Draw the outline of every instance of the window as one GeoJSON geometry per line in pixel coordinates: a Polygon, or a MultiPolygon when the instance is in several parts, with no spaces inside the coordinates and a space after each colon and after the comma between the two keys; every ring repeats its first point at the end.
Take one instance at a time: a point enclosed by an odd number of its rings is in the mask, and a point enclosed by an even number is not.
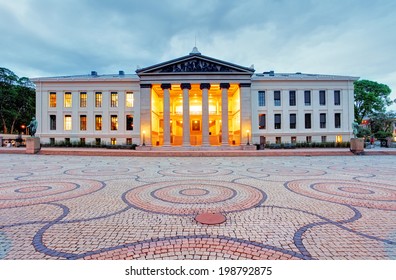
{"type": "Polygon", "coordinates": [[[342,143],[342,135],[337,135],[336,138],[336,142],[338,143],[342,143]]]}
{"type": "Polygon", "coordinates": [[[296,114],[292,113],[294,114],[290,114],[290,129],[296,129],[296,114]]]}
{"type": "Polygon", "coordinates": [[[276,144],[281,144],[281,137],[276,137],[276,144]]]}
{"type": "Polygon", "coordinates": [[[56,92],[50,92],[49,97],[49,104],[50,102],[49,106],[50,105],[49,107],[56,107],[56,92]]]}
{"type": "Polygon", "coordinates": [[[118,107],[118,93],[116,92],[111,92],[111,107],[118,107]]]}
{"type": "Polygon", "coordinates": [[[297,137],[296,136],[292,136],[291,139],[291,143],[296,143],[297,141],[297,137]]]}
{"type": "Polygon", "coordinates": [[[80,115],[80,130],[82,131],[86,131],[87,129],[87,116],[85,115],[80,115]]]}
{"type": "Polygon", "coordinates": [[[307,143],[311,143],[312,141],[312,136],[306,136],[306,141],[307,143]]]}
{"type": "Polygon", "coordinates": [[[98,131],[102,130],[102,116],[100,115],[96,115],[95,118],[95,130],[99,130],[98,131]]]}
{"type": "Polygon", "coordinates": [[[129,131],[133,130],[133,125],[134,127],[133,120],[133,115],[126,115],[126,130],[130,130],[129,131]]]}
{"type": "Polygon", "coordinates": [[[132,92],[127,92],[126,95],[126,107],[131,108],[134,106],[134,97],[132,92]]]}
{"type": "Polygon", "coordinates": [[[266,115],[264,114],[259,114],[259,129],[266,129],[266,115]]]}
{"type": "Polygon", "coordinates": [[[132,138],[126,138],[126,145],[132,145],[132,138]]]}
{"type": "Polygon", "coordinates": [[[68,147],[71,143],[70,142],[70,138],[65,138],[65,143],[68,147]]]}
{"type": "Polygon", "coordinates": [[[281,106],[281,96],[280,91],[274,91],[274,106],[281,106]]]}
{"type": "Polygon", "coordinates": [[[85,145],[86,141],[86,139],[84,138],[80,138],[80,143],[83,147],[85,145]]]}
{"type": "Polygon", "coordinates": [[[326,128],[326,113],[320,113],[320,128],[326,128]]]}
{"type": "Polygon", "coordinates": [[[258,94],[258,102],[259,106],[265,106],[265,91],[259,91],[258,94]]]}
{"type": "Polygon", "coordinates": [[[335,90],[334,93],[334,105],[340,105],[341,101],[340,92],[340,90],[335,90]]]}
{"type": "Polygon", "coordinates": [[[281,129],[281,114],[275,114],[274,123],[274,128],[277,129],[281,129]]]}
{"type": "Polygon", "coordinates": [[[321,136],[321,141],[322,143],[326,143],[327,141],[327,137],[325,136],[321,136]]]}
{"type": "Polygon", "coordinates": [[[72,119],[71,115],[65,115],[64,120],[64,130],[72,130],[72,119]]]}
{"type": "Polygon", "coordinates": [[[335,124],[335,128],[341,128],[341,113],[335,113],[335,122],[334,120],[335,124]]]}
{"type": "Polygon", "coordinates": [[[117,130],[118,128],[118,119],[117,115],[111,115],[111,130],[117,130]]]}
{"type": "Polygon", "coordinates": [[[50,138],[50,145],[53,146],[55,145],[55,138],[50,138]]]}
{"type": "Polygon", "coordinates": [[[50,130],[56,130],[56,115],[50,115],[50,130]]]}
{"type": "Polygon", "coordinates": [[[306,114],[305,115],[305,128],[307,129],[311,129],[311,115],[312,114],[308,113],[306,114]]]}
{"type": "Polygon", "coordinates": [[[95,144],[96,146],[100,146],[101,144],[101,138],[95,138],[95,144]]]}
{"type": "Polygon", "coordinates": [[[100,92],[96,92],[95,95],[95,107],[98,108],[102,107],[102,93],[100,92]]]}
{"type": "Polygon", "coordinates": [[[65,92],[64,95],[64,107],[67,108],[71,108],[72,106],[72,93],[70,92],[65,92]]]}
{"type": "Polygon", "coordinates": [[[296,106],[296,91],[292,90],[294,91],[289,91],[289,106],[296,106]]]}
{"type": "Polygon", "coordinates": [[[111,145],[116,145],[116,138],[111,138],[111,145]]]}
{"type": "Polygon", "coordinates": [[[320,90],[319,93],[319,104],[322,106],[326,105],[326,91],[322,90],[320,90]]]}
{"type": "Polygon", "coordinates": [[[80,107],[85,108],[83,107],[87,107],[87,93],[85,92],[80,92],[80,107]]]}
{"type": "Polygon", "coordinates": [[[306,106],[310,106],[311,104],[311,92],[310,90],[306,90],[305,92],[304,90],[304,101],[306,106]]]}

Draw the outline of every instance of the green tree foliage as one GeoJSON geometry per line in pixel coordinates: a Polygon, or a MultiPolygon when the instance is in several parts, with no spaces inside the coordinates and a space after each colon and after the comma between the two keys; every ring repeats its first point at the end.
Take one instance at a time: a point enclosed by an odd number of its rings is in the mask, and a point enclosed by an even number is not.
{"type": "Polygon", "coordinates": [[[10,70],[5,68],[0,68],[0,123],[1,121],[0,129],[4,133],[8,133],[12,134],[20,130],[22,124],[26,125],[35,114],[35,90],[34,85],[28,78],[24,77],[20,78],[10,70]]]}
{"type": "Polygon", "coordinates": [[[354,82],[354,94],[355,100],[354,109],[355,117],[356,121],[360,124],[364,117],[368,117],[375,113],[385,112],[387,106],[391,105],[393,102],[389,97],[391,90],[388,86],[384,84],[380,84],[376,82],[367,80],[359,80],[354,82]]]}
{"type": "Polygon", "coordinates": [[[390,112],[379,112],[375,113],[370,116],[370,125],[372,134],[374,134],[376,138],[385,138],[389,136],[392,136],[393,124],[394,119],[395,120],[396,116],[396,112],[392,111],[388,111],[390,112]]]}

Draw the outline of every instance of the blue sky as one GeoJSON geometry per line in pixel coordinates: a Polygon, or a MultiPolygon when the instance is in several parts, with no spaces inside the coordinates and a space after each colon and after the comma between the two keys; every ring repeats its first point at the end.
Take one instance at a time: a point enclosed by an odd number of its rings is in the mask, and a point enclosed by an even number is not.
{"type": "MultiPolygon", "coordinates": [[[[145,67],[188,54],[196,44],[202,54],[244,66],[254,65],[256,73],[272,70],[279,72],[296,72],[349,75],[377,81],[389,85],[392,90],[392,99],[396,99],[396,31],[396,0],[369,1],[365,0],[227,0],[113,0],[109,1],[85,0],[0,0],[0,66],[8,68],[20,76],[31,77],[84,74],[96,69],[99,73],[116,73],[120,70],[133,74],[138,66],[145,67]]],[[[390,109],[396,109],[395,104],[390,109]]]]}

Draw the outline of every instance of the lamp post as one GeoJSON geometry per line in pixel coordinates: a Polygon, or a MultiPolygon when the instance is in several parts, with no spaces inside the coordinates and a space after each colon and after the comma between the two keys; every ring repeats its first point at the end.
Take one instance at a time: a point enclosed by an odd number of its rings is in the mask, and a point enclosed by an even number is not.
{"type": "Polygon", "coordinates": [[[142,146],[145,146],[145,133],[147,132],[143,131],[143,142],[142,146]]]}
{"type": "Polygon", "coordinates": [[[250,131],[248,130],[246,131],[247,135],[247,145],[250,145],[249,139],[250,137],[250,131]]]}
{"type": "Polygon", "coordinates": [[[27,134],[25,128],[26,130],[26,125],[22,124],[21,127],[23,133],[26,134],[27,134]]]}

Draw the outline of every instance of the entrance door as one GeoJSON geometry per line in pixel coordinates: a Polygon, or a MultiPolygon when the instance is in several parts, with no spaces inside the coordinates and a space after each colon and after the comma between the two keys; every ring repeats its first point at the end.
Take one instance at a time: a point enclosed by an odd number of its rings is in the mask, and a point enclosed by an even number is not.
{"type": "Polygon", "coordinates": [[[260,136],[260,150],[263,150],[265,146],[266,141],[266,137],[264,136],[260,136]]]}

